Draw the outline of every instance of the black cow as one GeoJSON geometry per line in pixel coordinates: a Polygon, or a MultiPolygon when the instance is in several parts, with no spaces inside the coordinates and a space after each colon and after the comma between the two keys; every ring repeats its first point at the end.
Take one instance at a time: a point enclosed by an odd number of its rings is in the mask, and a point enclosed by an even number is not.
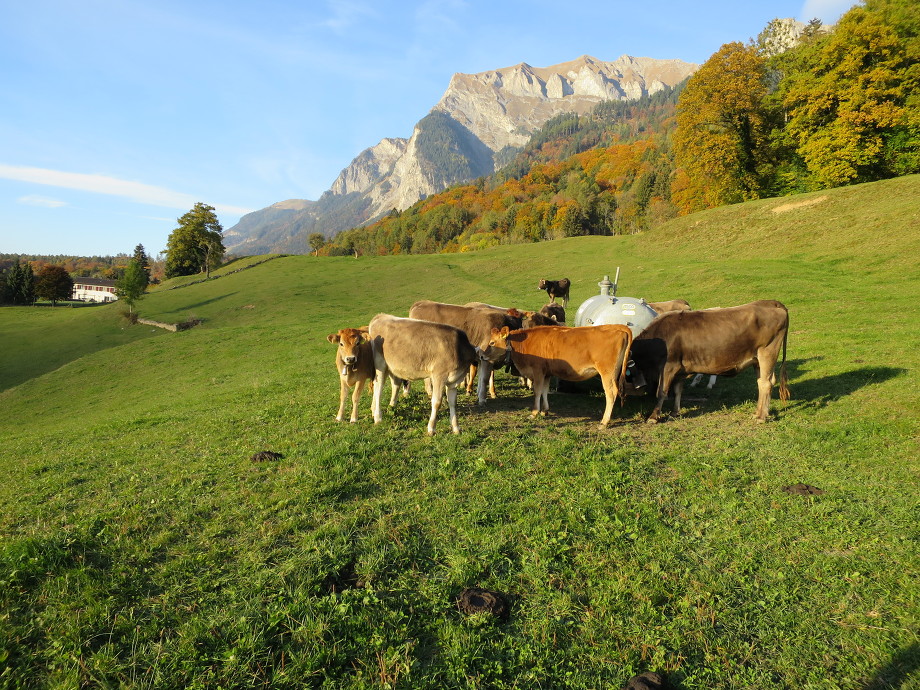
{"type": "Polygon", "coordinates": [[[569,291],[571,283],[569,279],[565,278],[564,279],[554,280],[541,279],[537,289],[546,290],[549,297],[554,303],[557,297],[563,299],[563,308],[567,307],[569,296],[569,291]]]}

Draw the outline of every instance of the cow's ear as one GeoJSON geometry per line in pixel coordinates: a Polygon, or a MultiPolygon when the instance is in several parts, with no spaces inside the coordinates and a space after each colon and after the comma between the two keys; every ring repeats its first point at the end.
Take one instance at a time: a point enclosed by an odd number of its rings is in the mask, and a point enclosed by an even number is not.
{"type": "Polygon", "coordinates": [[[500,332],[501,337],[506,339],[510,332],[510,330],[507,326],[503,326],[500,332]]]}
{"type": "Polygon", "coordinates": [[[340,341],[340,337],[338,333],[334,333],[327,336],[327,340],[331,343],[337,343],[340,341]]]}

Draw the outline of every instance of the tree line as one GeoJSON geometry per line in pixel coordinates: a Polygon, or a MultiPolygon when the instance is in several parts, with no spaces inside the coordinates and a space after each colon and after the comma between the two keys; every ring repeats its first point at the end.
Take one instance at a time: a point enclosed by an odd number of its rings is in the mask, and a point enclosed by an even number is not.
{"type": "Polygon", "coordinates": [[[562,114],[547,122],[516,157],[493,175],[453,187],[367,225],[342,232],[329,242],[311,235],[310,248],[319,255],[418,253],[463,251],[496,245],[589,234],[626,234],[640,231],[674,216],[751,199],[805,192],[920,172],[920,5],[913,0],[868,0],[847,12],[833,28],[814,20],[790,41],[787,22],[774,19],[754,41],[726,43],[679,88],[635,101],[602,103],[587,115],[562,114]]]}
{"type": "MultiPolygon", "coordinates": [[[[31,305],[40,299],[55,303],[73,298],[74,278],[87,277],[86,261],[78,274],[72,267],[82,261],[73,257],[44,257],[21,261],[19,255],[4,255],[0,260],[0,304],[17,305],[31,305]],[[59,262],[48,262],[49,258],[59,258],[59,262]]],[[[163,270],[166,278],[203,273],[208,275],[224,261],[223,230],[212,207],[200,202],[192,209],[177,220],[178,225],[169,236],[163,270]]],[[[135,304],[143,295],[152,281],[153,260],[148,256],[142,244],[138,244],[130,258],[125,255],[118,256],[118,266],[110,265],[112,272],[101,277],[114,277],[116,295],[128,306],[129,314],[133,314],[135,304]]],[[[97,265],[102,262],[96,257],[92,261],[97,265]]]]}

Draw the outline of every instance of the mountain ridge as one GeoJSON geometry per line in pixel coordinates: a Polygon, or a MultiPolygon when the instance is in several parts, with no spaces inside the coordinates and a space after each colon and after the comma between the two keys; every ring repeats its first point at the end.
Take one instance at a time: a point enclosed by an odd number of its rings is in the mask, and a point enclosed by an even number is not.
{"type": "Polygon", "coordinates": [[[345,167],[317,202],[304,200],[301,208],[295,209],[288,200],[284,209],[276,204],[249,214],[227,231],[229,252],[240,254],[278,251],[307,253],[307,236],[318,231],[328,238],[346,229],[367,223],[393,210],[403,210],[419,200],[453,185],[493,173],[505,152],[520,149],[543,124],[558,114],[572,112],[584,115],[603,100],[632,100],[673,87],[694,72],[699,66],[676,59],[659,59],[624,55],[611,62],[587,55],[548,67],[535,67],[523,62],[511,66],[473,74],[455,73],[441,98],[414,127],[410,138],[386,138],[361,152],[345,167]]]}

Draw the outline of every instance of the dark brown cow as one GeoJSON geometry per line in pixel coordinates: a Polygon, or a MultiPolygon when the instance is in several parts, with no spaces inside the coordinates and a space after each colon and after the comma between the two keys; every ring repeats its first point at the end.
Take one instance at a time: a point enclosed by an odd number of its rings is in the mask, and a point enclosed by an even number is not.
{"type": "Polygon", "coordinates": [[[567,307],[569,296],[569,291],[571,283],[567,277],[563,279],[555,280],[540,279],[538,289],[542,290],[546,290],[549,297],[554,304],[557,297],[563,299],[563,307],[567,307]]]}
{"type": "Polygon", "coordinates": [[[572,328],[557,326],[543,326],[512,331],[506,328],[492,330],[491,346],[506,349],[513,363],[523,376],[532,379],[535,395],[533,417],[549,410],[548,399],[549,382],[552,376],[571,381],[581,381],[600,375],[606,397],[606,408],[599,427],[604,428],[609,423],[614,403],[623,386],[632,338],[631,329],[621,325],[603,325],[590,327],[572,328]]]}
{"type": "Polygon", "coordinates": [[[538,313],[553,319],[556,323],[555,325],[565,325],[566,317],[565,309],[562,305],[552,302],[542,306],[538,313]]]}
{"type": "Polygon", "coordinates": [[[667,394],[673,384],[675,414],[680,414],[682,389],[686,375],[698,373],[732,377],[752,364],[759,364],[757,418],[761,423],[768,418],[772,387],[776,383],[775,368],[782,348],[782,361],[779,386],[781,401],[789,400],[785,359],[789,320],[787,308],[779,301],[763,300],[731,308],[667,312],[656,318],[636,339],[632,350],[634,359],[649,381],[658,380],[658,397],[656,406],[648,420],[651,424],[657,421],[667,394]]]}
{"type": "Polygon", "coordinates": [[[463,331],[450,325],[378,313],[370,322],[369,332],[373,348],[376,376],[373,406],[374,422],[379,423],[382,417],[380,401],[384,378],[388,376],[407,381],[429,378],[431,383],[431,413],[427,429],[429,436],[434,434],[436,417],[446,388],[452,432],[459,433],[456,411],[456,387],[465,377],[470,365],[480,356],[463,331]]]}
{"type": "Polygon", "coordinates": [[[486,393],[494,365],[505,357],[505,351],[489,347],[491,329],[505,327],[520,328],[520,317],[514,317],[506,311],[487,305],[483,307],[470,307],[424,300],[420,300],[413,304],[408,314],[411,318],[447,324],[463,330],[473,346],[479,348],[481,352],[477,393],[478,404],[483,405],[486,400],[486,393]]]}

